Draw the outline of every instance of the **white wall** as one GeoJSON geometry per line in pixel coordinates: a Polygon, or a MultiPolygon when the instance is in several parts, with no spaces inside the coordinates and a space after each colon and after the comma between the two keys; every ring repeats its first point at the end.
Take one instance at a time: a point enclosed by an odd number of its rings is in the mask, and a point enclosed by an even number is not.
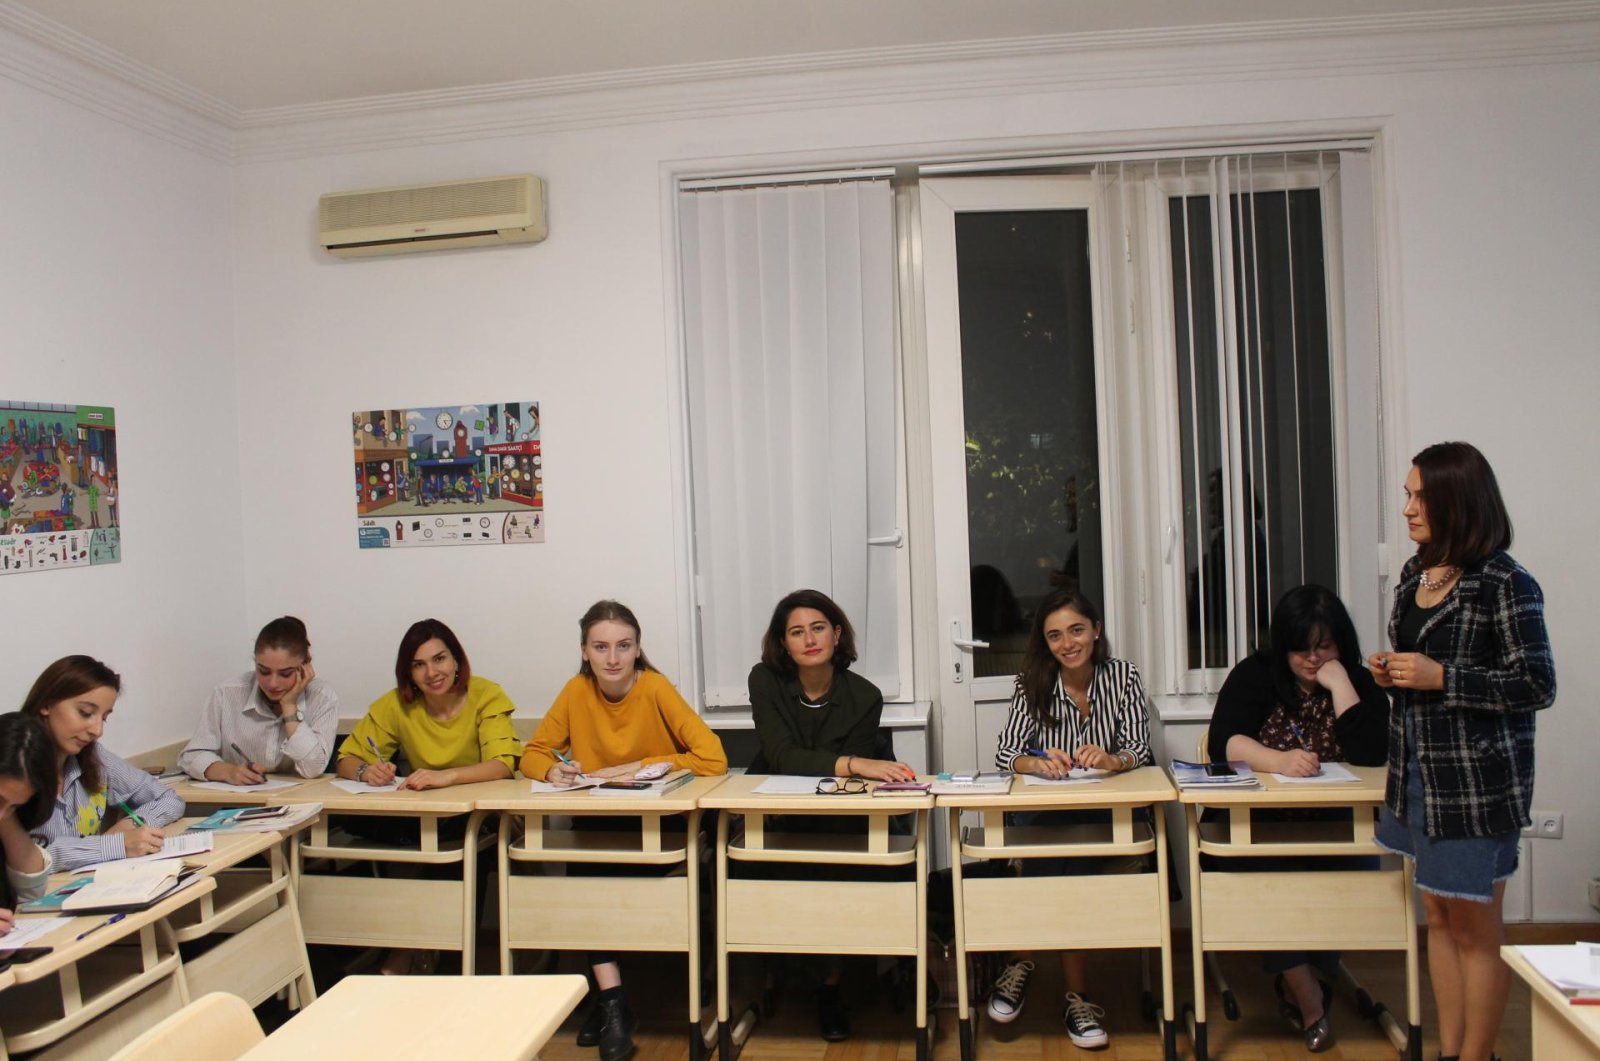
{"type": "Polygon", "coordinates": [[[0,612],[4,613],[0,706],[15,708],[42,667],[64,654],[84,652],[101,658],[124,676],[124,692],[105,739],[113,750],[138,751],[185,736],[219,668],[248,668],[250,641],[245,631],[232,321],[228,216],[231,194],[229,168],[7,79],[0,78],[0,375],[0,395],[9,400],[110,405],[116,408],[124,562],[112,565],[0,577],[0,612]]]}

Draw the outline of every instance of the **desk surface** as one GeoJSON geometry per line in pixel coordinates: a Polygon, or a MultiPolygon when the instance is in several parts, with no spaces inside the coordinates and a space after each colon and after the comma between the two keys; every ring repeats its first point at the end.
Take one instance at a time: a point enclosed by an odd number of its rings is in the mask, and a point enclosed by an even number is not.
{"type": "MultiPolygon", "coordinates": [[[[252,806],[267,805],[273,796],[279,796],[294,792],[294,788],[278,788],[267,790],[253,790],[221,789],[202,787],[202,783],[186,777],[168,780],[167,784],[187,804],[196,804],[212,806],[252,806]]],[[[308,779],[290,774],[270,774],[268,779],[295,782],[295,788],[315,784],[331,775],[308,779]]]]}
{"type": "Polygon", "coordinates": [[[870,795],[770,795],[755,793],[754,789],[767,779],[766,775],[741,774],[728,776],[725,781],[699,800],[701,808],[772,813],[835,814],[898,814],[930,809],[935,805],[932,794],[913,796],[877,797],[870,795]]]}
{"type": "Polygon", "coordinates": [[[1589,1043],[1596,1053],[1600,1055],[1600,1005],[1574,1005],[1523,957],[1518,946],[1506,945],[1501,948],[1501,958],[1527,984],[1537,1000],[1545,1001],[1566,1026],[1589,1043]]]}
{"type": "MultiPolygon", "coordinates": [[[[36,945],[53,947],[51,952],[32,962],[11,967],[10,973],[18,984],[41,979],[169,915],[215,890],[217,881],[203,875],[199,880],[145,909],[128,913],[122,920],[99,929],[84,939],[77,939],[78,935],[106,921],[113,914],[101,913],[72,916],[68,921],[38,940],[36,945]]],[[[64,882],[77,874],[52,875],[51,886],[64,882]]],[[[41,914],[22,914],[18,921],[34,918],[61,915],[41,914]]]]}
{"type": "Polygon", "coordinates": [[[524,777],[489,783],[477,802],[478,809],[516,811],[531,814],[543,813],[560,814],[586,813],[639,815],[649,813],[679,813],[694,810],[702,797],[724,784],[727,774],[694,778],[667,793],[657,796],[595,795],[590,787],[554,793],[534,793],[530,780],[524,777]]]}
{"type": "Polygon", "coordinates": [[[496,791],[505,781],[484,782],[427,790],[402,790],[358,794],[345,791],[331,783],[337,779],[330,776],[307,785],[265,793],[268,805],[291,803],[321,802],[324,806],[324,813],[357,813],[431,815],[448,815],[469,813],[477,808],[477,800],[496,791]]]}
{"type": "Polygon", "coordinates": [[[1346,806],[1383,803],[1387,774],[1385,766],[1367,767],[1343,764],[1361,780],[1356,782],[1290,783],[1279,781],[1268,774],[1259,773],[1262,788],[1241,788],[1225,786],[1177,789],[1178,800],[1184,804],[1202,804],[1208,806],[1249,805],[1256,806],[1346,806]]]}
{"type": "Polygon", "coordinates": [[[375,1050],[381,1055],[446,1058],[468,1057],[483,1061],[533,1058],[586,992],[588,984],[582,975],[552,976],[397,977],[348,975],[243,1057],[249,1061],[300,1061],[313,1057],[357,1057],[375,1050]]]}
{"type": "Polygon", "coordinates": [[[936,798],[939,807],[967,809],[1034,807],[1104,807],[1120,805],[1143,805],[1175,799],[1177,790],[1163,769],[1149,766],[1107,776],[1100,782],[1062,785],[1028,785],[1019,774],[1014,778],[1009,792],[940,793],[936,798]]]}

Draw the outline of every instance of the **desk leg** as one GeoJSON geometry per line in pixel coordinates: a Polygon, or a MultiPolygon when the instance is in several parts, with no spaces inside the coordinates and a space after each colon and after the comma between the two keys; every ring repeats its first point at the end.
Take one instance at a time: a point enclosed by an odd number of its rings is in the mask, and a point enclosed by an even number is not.
{"type": "MultiPolygon", "coordinates": [[[[686,877],[688,897],[687,921],[688,1011],[689,1061],[705,1061],[706,1045],[700,1021],[702,1016],[701,979],[699,879],[699,834],[703,812],[697,809],[689,813],[686,824],[686,877]]],[[[658,814],[655,818],[658,842],[661,819],[658,814]]]]}
{"type": "Polygon", "coordinates": [[[729,824],[732,814],[726,810],[717,815],[716,858],[716,933],[717,951],[716,958],[718,1046],[721,1061],[732,1061],[735,1055],[729,1021],[727,931],[727,889],[729,824]]]}
{"type": "Polygon", "coordinates": [[[1158,887],[1157,901],[1160,932],[1163,1003],[1162,1010],[1163,1054],[1165,1061],[1176,1061],[1176,1018],[1171,921],[1170,884],[1168,866],[1168,838],[1163,804],[1155,804],[1150,807],[1155,832],[1158,887]]]}
{"type": "Polygon", "coordinates": [[[1197,1061],[1207,1061],[1206,1024],[1206,993],[1201,889],[1202,883],[1200,864],[1200,839],[1198,829],[1198,807],[1188,803],[1185,808],[1188,844],[1189,874],[1191,885],[1191,926],[1194,985],[1191,1037],[1197,1061]]]}
{"type": "Polygon", "coordinates": [[[917,952],[915,968],[916,984],[917,1046],[916,1061],[929,1061],[931,1054],[927,991],[927,903],[928,850],[931,842],[932,810],[917,811],[916,820],[917,835],[916,890],[916,938],[917,952]]]}
{"type": "Polygon", "coordinates": [[[513,975],[513,957],[510,945],[510,867],[509,846],[512,841],[512,814],[502,812],[497,832],[497,888],[499,968],[502,975],[513,975]]]}
{"type": "Polygon", "coordinates": [[[1403,886],[1405,901],[1405,922],[1407,927],[1406,968],[1406,981],[1408,1013],[1407,1053],[1410,1061],[1422,1061],[1421,1003],[1420,990],[1419,945],[1415,906],[1415,893],[1414,864],[1411,860],[1402,858],[1404,875],[1403,886]]]}

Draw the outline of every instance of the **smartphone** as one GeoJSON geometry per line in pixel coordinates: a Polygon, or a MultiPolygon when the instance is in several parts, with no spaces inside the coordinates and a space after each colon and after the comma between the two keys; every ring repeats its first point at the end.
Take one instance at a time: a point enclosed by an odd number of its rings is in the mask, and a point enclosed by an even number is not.
{"type": "Polygon", "coordinates": [[[652,787],[651,783],[638,781],[615,781],[604,783],[596,787],[608,790],[641,791],[649,791],[652,787]]]}
{"type": "Polygon", "coordinates": [[[52,947],[24,947],[9,951],[0,951],[0,970],[14,964],[21,964],[33,961],[51,952],[52,947]]]}
{"type": "Polygon", "coordinates": [[[255,807],[240,812],[233,820],[238,822],[279,817],[285,816],[289,809],[286,805],[276,807],[255,807]]]}
{"type": "Polygon", "coordinates": [[[1237,776],[1237,772],[1227,763],[1223,762],[1209,762],[1204,765],[1204,771],[1207,776],[1214,777],[1226,777],[1237,776]]]}

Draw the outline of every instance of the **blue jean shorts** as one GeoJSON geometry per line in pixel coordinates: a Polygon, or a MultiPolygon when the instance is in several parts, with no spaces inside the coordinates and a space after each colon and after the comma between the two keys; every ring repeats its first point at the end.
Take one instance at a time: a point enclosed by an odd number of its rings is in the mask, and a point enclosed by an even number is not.
{"type": "Polygon", "coordinates": [[[1405,857],[1414,863],[1417,887],[1426,892],[1444,898],[1492,902],[1494,884],[1511,878],[1518,866],[1519,833],[1513,832],[1491,837],[1445,838],[1431,837],[1426,834],[1421,774],[1418,762],[1414,758],[1407,764],[1406,819],[1401,822],[1386,805],[1382,810],[1376,833],[1376,842],[1388,851],[1405,857]]]}

